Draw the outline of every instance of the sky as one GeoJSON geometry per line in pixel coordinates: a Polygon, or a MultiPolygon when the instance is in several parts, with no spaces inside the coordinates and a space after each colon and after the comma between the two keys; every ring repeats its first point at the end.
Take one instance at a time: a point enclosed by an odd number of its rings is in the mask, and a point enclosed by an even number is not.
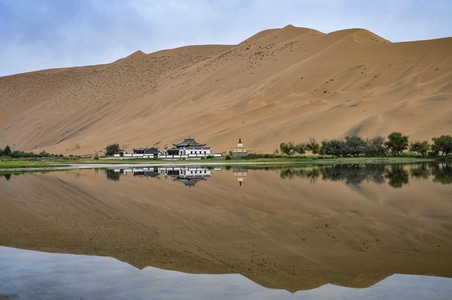
{"type": "Polygon", "coordinates": [[[190,45],[219,44],[235,45],[263,30],[283,27],[289,24],[313,29],[326,33],[349,28],[364,28],[392,42],[400,42],[452,37],[452,1],[448,0],[256,0],[0,0],[0,76],[53,68],[82,66],[109,63],[125,57],[138,50],[148,53],[190,45]]]}

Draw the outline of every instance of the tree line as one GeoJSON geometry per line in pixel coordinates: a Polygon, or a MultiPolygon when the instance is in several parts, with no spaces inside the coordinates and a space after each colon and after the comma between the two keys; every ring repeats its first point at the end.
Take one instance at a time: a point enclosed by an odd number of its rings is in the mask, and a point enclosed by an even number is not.
{"type": "Polygon", "coordinates": [[[44,150],[43,150],[39,153],[30,152],[26,152],[19,150],[12,150],[8,144],[4,149],[0,148],[0,157],[2,156],[14,158],[35,158],[50,157],[54,157],[58,155],[56,155],[48,153],[44,150]]]}
{"type": "Polygon", "coordinates": [[[280,152],[288,155],[292,155],[298,153],[303,154],[310,150],[313,154],[330,155],[338,157],[357,156],[384,156],[389,154],[398,155],[407,150],[411,151],[423,156],[428,154],[432,156],[437,156],[441,154],[446,156],[452,153],[452,137],[449,135],[443,135],[432,138],[432,145],[427,141],[417,141],[409,142],[409,137],[399,132],[392,132],[387,138],[380,136],[364,139],[358,136],[346,136],[344,140],[332,139],[334,140],[325,140],[318,144],[315,138],[310,138],[309,142],[305,143],[284,142],[280,143],[280,152]]]}

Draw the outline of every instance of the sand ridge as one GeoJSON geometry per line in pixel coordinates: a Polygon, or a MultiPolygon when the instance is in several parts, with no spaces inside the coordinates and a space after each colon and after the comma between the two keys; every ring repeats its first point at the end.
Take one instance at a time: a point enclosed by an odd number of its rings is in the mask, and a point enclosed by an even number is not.
{"type": "Polygon", "coordinates": [[[212,45],[190,46],[147,54],[138,51],[111,64],[39,71],[0,77],[0,146],[28,151],[70,154],[93,154],[104,149],[107,144],[118,143],[126,150],[131,151],[133,147],[170,145],[188,137],[195,137],[198,141],[212,146],[215,152],[227,152],[233,148],[238,138],[242,138],[250,151],[270,154],[284,141],[307,142],[311,136],[319,141],[356,134],[362,137],[386,136],[393,131],[399,131],[410,136],[410,140],[429,140],[433,137],[452,133],[452,79],[452,38],[398,43],[392,43],[364,29],[349,29],[325,34],[312,29],[287,26],[283,28],[265,30],[236,45],[212,45]]]}

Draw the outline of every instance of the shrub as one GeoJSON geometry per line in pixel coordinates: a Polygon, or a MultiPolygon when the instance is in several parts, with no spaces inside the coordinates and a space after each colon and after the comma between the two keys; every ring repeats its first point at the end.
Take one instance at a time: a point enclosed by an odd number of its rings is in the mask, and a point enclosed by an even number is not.
{"type": "Polygon", "coordinates": [[[106,147],[106,155],[107,155],[111,156],[115,154],[119,154],[120,150],[119,144],[117,143],[115,144],[111,144],[106,147]]]}

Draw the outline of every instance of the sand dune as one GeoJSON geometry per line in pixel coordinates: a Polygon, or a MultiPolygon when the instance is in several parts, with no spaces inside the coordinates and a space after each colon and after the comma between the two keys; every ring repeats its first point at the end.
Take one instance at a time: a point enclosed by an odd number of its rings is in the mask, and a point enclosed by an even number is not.
{"type": "Polygon", "coordinates": [[[280,29],[265,30],[236,45],[213,45],[193,46],[161,51],[149,54],[138,51],[111,64],[41,71],[0,77],[0,148],[9,145],[13,149],[68,154],[92,154],[109,144],[118,143],[126,150],[131,151],[133,147],[170,145],[190,136],[213,147],[215,152],[226,152],[232,149],[240,136],[252,152],[271,153],[284,141],[303,142],[314,136],[318,141],[357,134],[363,137],[386,136],[393,131],[399,131],[410,136],[410,140],[429,140],[435,136],[452,133],[452,38],[400,43],[392,43],[364,29],[349,29],[326,34],[310,29],[287,26],[280,29]]]}

